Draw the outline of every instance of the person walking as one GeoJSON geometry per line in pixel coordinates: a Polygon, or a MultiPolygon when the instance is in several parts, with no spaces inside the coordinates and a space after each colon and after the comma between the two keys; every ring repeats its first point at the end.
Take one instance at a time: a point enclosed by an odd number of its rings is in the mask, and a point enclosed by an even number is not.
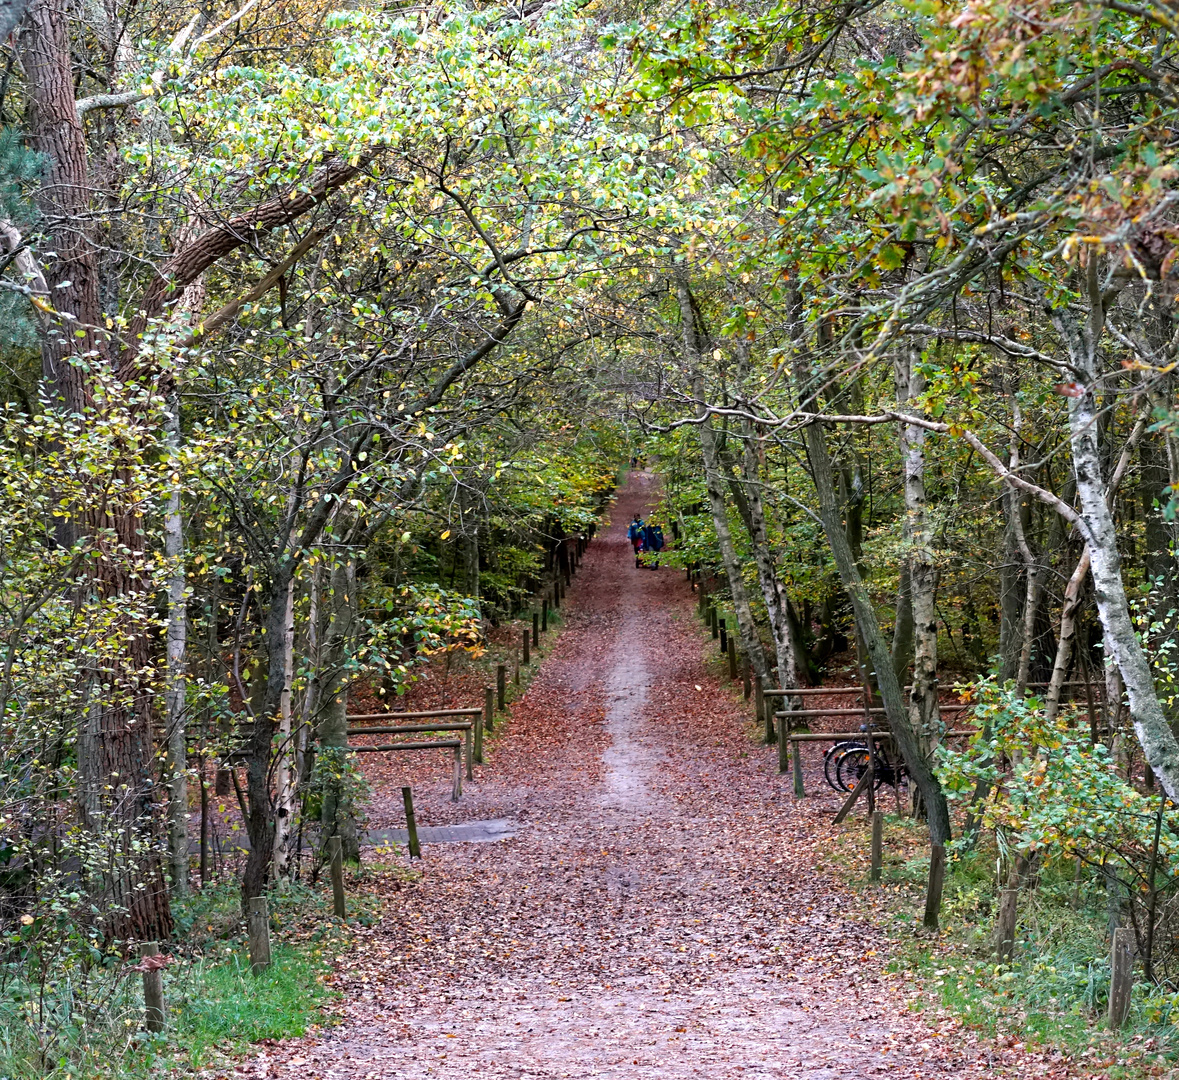
{"type": "Polygon", "coordinates": [[[654,553],[654,560],[648,563],[649,567],[653,569],[659,569],[659,554],[664,546],[664,537],[661,527],[656,522],[645,525],[644,534],[644,550],[654,553]]]}
{"type": "Polygon", "coordinates": [[[634,517],[628,528],[627,536],[631,543],[634,552],[636,568],[641,568],[641,556],[645,548],[645,525],[639,513],[635,513],[634,517]]]}

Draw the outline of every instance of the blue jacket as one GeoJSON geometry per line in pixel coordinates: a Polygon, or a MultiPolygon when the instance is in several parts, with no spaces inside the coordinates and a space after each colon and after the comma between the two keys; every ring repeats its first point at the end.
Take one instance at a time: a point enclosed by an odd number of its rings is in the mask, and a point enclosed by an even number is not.
{"type": "Polygon", "coordinates": [[[632,543],[637,539],[643,539],[645,532],[644,524],[641,520],[631,522],[627,534],[628,538],[632,543]]]}
{"type": "Polygon", "coordinates": [[[664,545],[664,537],[660,526],[656,525],[646,525],[644,532],[645,545],[650,551],[660,552],[664,545]]]}

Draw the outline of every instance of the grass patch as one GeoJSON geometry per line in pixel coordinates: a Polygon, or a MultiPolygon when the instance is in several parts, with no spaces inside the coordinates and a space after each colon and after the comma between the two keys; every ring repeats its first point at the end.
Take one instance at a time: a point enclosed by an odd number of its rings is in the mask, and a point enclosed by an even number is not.
{"type": "Polygon", "coordinates": [[[907,976],[923,994],[916,1007],[943,1008],[989,1038],[1042,1046],[1079,1060],[1111,1080],[1134,1080],[1157,1075],[1179,1062],[1179,994],[1144,982],[1135,985],[1130,1017],[1124,1029],[1114,1033],[1105,1027],[1109,974],[1106,892],[1092,873],[1077,878],[1073,864],[1050,864],[1041,870],[1036,888],[1021,894],[1015,953],[1011,964],[996,964],[992,950],[993,921],[998,907],[997,850],[986,845],[952,855],[947,869],[940,930],[932,934],[920,926],[928,867],[928,834],[923,824],[886,814],[884,875],[879,887],[868,882],[869,829],[860,814],[836,838],[830,860],[873,902],[872,915],[890,940],[892,956],[886,970],[907,976]]]}
{"type": "MultiPolygon", "coordinates": [[[[330,983],[331,962],[353,943],[352,927],[328,916],[330,897],[326,889],[295,885],[271,892],[272,967],[255,977],[250,971],[236,885],[211,885],[176,906],[177,941],[168,948],[175,961],[163,970],[168,1029],[157,1036],[143,1032],[142,978],[117,955],[83,963],[56,956],[44,980],[30,982],[25,965],[7,967],[0,993],[0,1080],[133,1080],[188,1075],[243,1055],[259,1041],[298,1037],[330,1019],[324,1008],[339,996],[330,983]]],[[[371,925],[379,915],[375,899],[352,894],[349,904],[357,910],[350,922],[371,925]]]]}

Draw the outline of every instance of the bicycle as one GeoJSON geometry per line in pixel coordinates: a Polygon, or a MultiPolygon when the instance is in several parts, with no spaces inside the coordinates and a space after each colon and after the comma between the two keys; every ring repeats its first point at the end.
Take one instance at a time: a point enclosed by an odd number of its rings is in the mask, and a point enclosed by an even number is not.
{"type": "Polygon", "coordinates": [[[824,777],[829,786],[836,790],[843,790],[839,785],[837,771],[840,757],[849,750],[858,749],[866,749],[866,745],[861,741],[854,739],[838,741],[824,751],[823,760],[824,777]]]}
{"type": "MultiPolygon", "coordinates": [[[[838,791],[851,792],[860,781],[872,762],[872,754],[866,742],[858,740],[844,740],[834,744],[824,755],[824,773],[829,785],[838,791]]],[[[885,784],[896,789],[902,784],[908,782],[907,768],[902,760],[893,757],[885,746],[877,746],[875,753],[876,760],[873,788],[877,790],[885,784]]]]}

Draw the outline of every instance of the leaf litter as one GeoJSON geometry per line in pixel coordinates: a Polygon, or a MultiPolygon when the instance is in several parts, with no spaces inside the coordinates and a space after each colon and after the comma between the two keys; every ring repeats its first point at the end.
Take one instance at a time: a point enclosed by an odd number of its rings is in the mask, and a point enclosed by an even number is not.
{"type": "MultiPolygon", "coordinates": [[[[372,928],[357,928],[354,948],[336,966],[338,1026],[277,1046],[238,1066],[236,1076],[353,1080],[487,1077],[795,1078],[799,1079],[1093,1076],[1050,1050],[988,1042],[937,1009],[914,1012],[921,996],[905,976],[885,972],[890,946],[873,917],[882,901],[857,892],[824,865],[834,846],[830,798],[793,799],[789,777],[776,774],[776,747],[760,747],[741,694],[706,671],[693,598],[679,572],[636,570],[620,523],[593,542],[568,596],[567,626],[490,748],[459,804],[450,803],[446,768],[419,755],[367,755],[373,828],[402,826],[400,785],[412,782],[421,825],[506,816],[520,823],[516,837],[494,843],[425,845],[414,884],[395,874],[369,870],[365,887],[382,893],[384,917],[372,928]]],[[[613,506],[618,524],[654,505],[654,480],[636,473],[613,506]]],[[[811,792],[821,780],[814,752],[807,770],[811,792]]],[[[482,700],[474,684],[467,703],[482,700]]]]}

